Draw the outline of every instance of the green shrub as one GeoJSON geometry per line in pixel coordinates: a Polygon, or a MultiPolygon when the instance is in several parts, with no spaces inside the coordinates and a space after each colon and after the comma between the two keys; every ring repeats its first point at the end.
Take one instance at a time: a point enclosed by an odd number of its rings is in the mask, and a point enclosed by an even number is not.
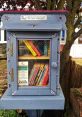
{"type": "Polygon", "coordinates": [[[15,110],[0,110],[0,117],[19,117],[19,116],[15,110]]]}

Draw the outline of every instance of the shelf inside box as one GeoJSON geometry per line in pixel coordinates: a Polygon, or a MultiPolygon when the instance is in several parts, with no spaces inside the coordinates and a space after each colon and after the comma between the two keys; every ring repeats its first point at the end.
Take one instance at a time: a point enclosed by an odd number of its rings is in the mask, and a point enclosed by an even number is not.
{"type": "Polygon", "coordinates": [[[19,56],[18,59],[21,60],[33,60],[31,59],[36,60],[36,59],[39,60],[49,60],[51,58],[48,56],[35,56],[37,57],[26,55],[22,55],[24,56],[19,56]]]}

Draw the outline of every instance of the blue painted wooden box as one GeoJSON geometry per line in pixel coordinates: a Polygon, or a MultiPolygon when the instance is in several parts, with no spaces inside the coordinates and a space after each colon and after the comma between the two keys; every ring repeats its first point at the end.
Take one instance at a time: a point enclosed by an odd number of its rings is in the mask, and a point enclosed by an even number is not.
{"type": "Polygon", "coordinates": [[[60,40],[61,31],[66,29],[65,21],[66,22],[65,12],[55,11],[50,11],[52,12],[46,11],[38,11],[36,12],[10,12],[5,13],[2,17],[3,27],[6,31],[7,45],[7,65],[8,75],[7,73],[8,81],[8,88],[4,95],[2,97],[0,101],[0,108],[5,109],[64,109],[64,98],[59,82],[60,61],[60,54],[59,50],[60,40]]]}

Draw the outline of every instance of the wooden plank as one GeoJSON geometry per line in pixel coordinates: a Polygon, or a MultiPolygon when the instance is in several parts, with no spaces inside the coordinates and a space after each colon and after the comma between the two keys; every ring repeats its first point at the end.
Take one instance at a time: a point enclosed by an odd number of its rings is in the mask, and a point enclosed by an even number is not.
{"type": "Polygon", "coordinates": [[[35,57],[26,55],[24,56],[20,56],[19,59],[20,61],[20,59],[25,60],[32,60],[30,59],[37,60],[35,59],[42,60],[40,59],[44,60],[48,59],[49,61],[50,57],[49,56],[45,56],[35,57]]]}
{"type": "Polygon", "coordinates": [[[82,99],[78,96],[75,95],[73,91],[74,89],[72,87],[70,95],[70,99],[73,111],[75,116],[78,117],[82,117],[82,99]]]}

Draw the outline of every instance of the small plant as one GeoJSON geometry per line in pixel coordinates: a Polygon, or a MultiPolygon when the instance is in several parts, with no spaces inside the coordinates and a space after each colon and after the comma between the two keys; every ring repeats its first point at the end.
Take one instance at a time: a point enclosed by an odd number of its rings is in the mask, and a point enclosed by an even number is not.
{"type": "Polygon", "coordinates": [[[19,116],[15,110],[0,110],[0,117],[19,117],[19,116]]]}

